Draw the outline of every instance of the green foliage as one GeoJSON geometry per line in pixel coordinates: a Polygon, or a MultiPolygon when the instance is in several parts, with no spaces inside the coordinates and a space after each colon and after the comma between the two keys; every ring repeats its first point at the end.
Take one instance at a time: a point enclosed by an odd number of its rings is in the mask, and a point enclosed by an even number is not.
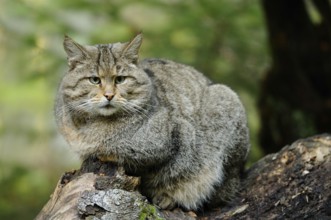
{"type": "Polygon", "coordinates": [[[1,219],[33,219],[37,214],[48,199],[45,195],[51,190],[51,185],[49,179],[45,178],[45,175],[39,172],[32,172],[24,167],[17,166],[13,165],[10,169],[5,171],[1,177],[0,175],[0,189],[1,187],[0,196],[0,215],[1,219]]]}
{"type": "Polygon", "coordinates": [[[56,131],[52,114],[53,102],[58,81],[67,68],[65,54],[62,48],[63,35],[67,34],[82,44],[104,43],[130,40],[137,32],[144,31],[144,42],[141,49],[141,58],[152,57],[166,58],[192,65],[216,81],[227,84],[239,93],[247,109],[252,138],[252,157],[255,161],[260,155],[257,145],[257,132],[259,125],[255,103],[257,99],[259,82],[267,65],[265,35],[262,16],[257,0],[193,0],[189,1],[171,0],[146,0],[142,1],[124,0],[85,0],[79,1],[53,0],[1,0],[0,8],[0,124],[0,172],[6,170],[7,175],[0,173],[0,219],[26,219],[35,215],[52,191],[60,174],[67,169],[77,165],[77,160],[73,160],[64,142],[56,131]]]}

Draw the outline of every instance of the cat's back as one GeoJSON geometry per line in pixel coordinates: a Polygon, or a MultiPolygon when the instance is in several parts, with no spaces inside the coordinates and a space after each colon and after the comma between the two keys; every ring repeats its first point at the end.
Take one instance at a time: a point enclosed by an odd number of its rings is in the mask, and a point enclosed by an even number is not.
{"type": "Polygon", "coordinates": [[[151,59],[146,59],[141,62],[140,65],[148,75],[152,78],[163,81],[163,82],[168,83],[172,82],[177,84],[181,84],[181,87],[197,85],[202,86],[206,86],[212,82],[202,74],[192,67],[187,65],[175,62],[170,60],[153,58],[151,59]]]}
{"type": "Polygon", "coordinates": [[[192,109],[191,113],[193,113],[199,105],[203,91],[211,84],[211,81],[201,73],[192,67],[179,63],[170,60],[162,59],[147,59],[140,62],[140,67],[148,74],[152,81],[155,87],[157,95],[160,100],[164,101],[166,105],[170,105],[174,107],[182,108],[182,110],[187,110],[192,109]]]}

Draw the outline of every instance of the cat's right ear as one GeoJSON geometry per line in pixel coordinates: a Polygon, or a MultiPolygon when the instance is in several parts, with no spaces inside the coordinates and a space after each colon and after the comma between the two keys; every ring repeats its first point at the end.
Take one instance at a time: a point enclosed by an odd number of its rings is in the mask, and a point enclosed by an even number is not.
{"type": "Polygon", "coordinates": [[[71,38],[69,36],[65,35],[64,37],[64,41],[63,43],[64,49],[68,57],[68,65],[72,68],[74,68],[75,62],[76,64],[79,60],[83,60],[87,58],[88,58],[88,51],[81,45],[76,42],[71,38]]]}
{"type": "Polygon", "coordinates": [[[130,42],[126,43],[124,50],[122,52],[122,56],[131,62],[135,64],[137,63],[138,59],[138,55],[139,49],[141,45],[142,41],[142,34],[140,33],[134,37],[130,42]]]}

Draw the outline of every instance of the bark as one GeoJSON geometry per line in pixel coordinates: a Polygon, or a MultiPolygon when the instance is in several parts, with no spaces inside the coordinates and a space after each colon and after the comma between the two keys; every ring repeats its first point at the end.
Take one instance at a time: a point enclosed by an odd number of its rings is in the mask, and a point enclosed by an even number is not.
{"type": "Polygon", "coordinates": [[[36,219],[157,219],[326,219],[331,218],[331,135],[324,134],[296,141],[291,145],[285,146],[280,152],[268,155],[259,161],[246,171],[243,180],[243,187],[237,197],[232,203],[214,210],[204,211],[197,213],[183,211],[179,208],[171,211],[158,210],[155,206],[149,203],[145,197],[138,192],[139,178],[125,175],[124,171],[114,164],[101,162],[93,159],[84,161],[80,170],[66,173],[59,182],[51,198],[39,214],[36,219]]]}

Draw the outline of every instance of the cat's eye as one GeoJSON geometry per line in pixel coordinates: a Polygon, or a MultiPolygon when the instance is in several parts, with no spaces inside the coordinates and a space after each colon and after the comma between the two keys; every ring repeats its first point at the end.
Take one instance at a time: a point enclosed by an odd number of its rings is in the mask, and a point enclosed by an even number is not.
{"type": "Polygon", "coordinates": [[[101,83],[101,79],[99,77],[93,76],[94,77],[89,77],[89,81],[93,84],[100,84],[101,83]]]}
{"type": "Polygon", "coordinates": [[[125,76],[116,76],[114,82],[115,80],[115,84],[120,84],[124,82],[126,78],[125,76]]]}

